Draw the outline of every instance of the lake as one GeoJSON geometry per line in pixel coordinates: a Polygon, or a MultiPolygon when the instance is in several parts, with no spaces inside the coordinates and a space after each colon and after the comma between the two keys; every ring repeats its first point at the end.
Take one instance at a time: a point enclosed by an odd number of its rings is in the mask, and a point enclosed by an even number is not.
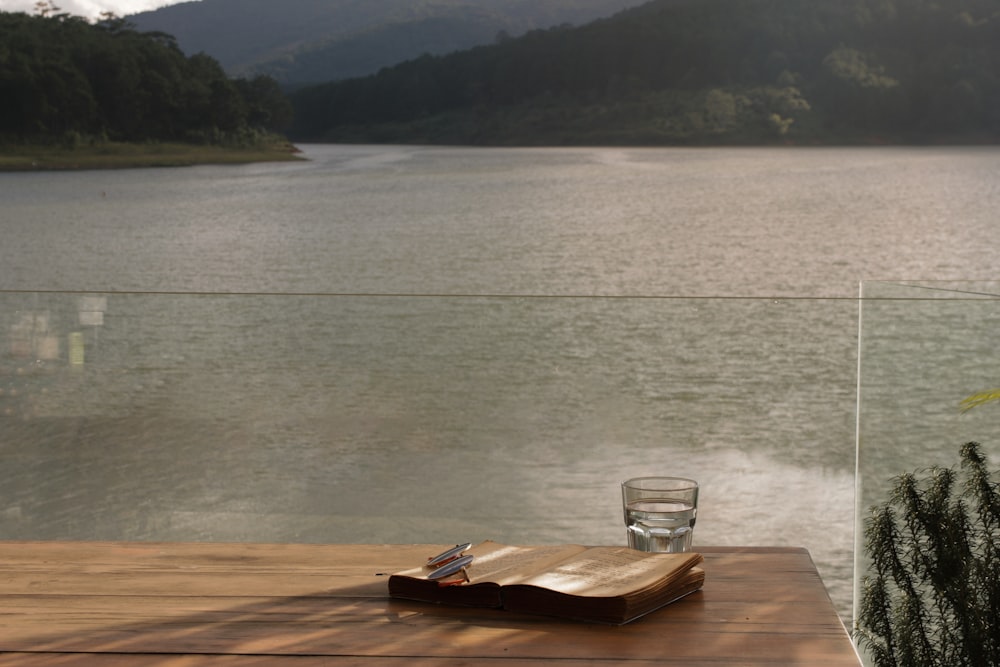
{"type": "Polygon", "coordinates": [[[0,378],[0,538],[359,542],[625,543],[618,482],[633,475],[676,474],[699,479],[703,488],[694,543],[808,546],[840,611],[850,615],[853,548],[859,281],[987,280],[996,275],[995,212],[1000,209],[1000,150],[993,148],[585,148],[515,149],[309,145],[303,162],[175,169],[0,174],[0,338],[6,337],[0,378]]]}

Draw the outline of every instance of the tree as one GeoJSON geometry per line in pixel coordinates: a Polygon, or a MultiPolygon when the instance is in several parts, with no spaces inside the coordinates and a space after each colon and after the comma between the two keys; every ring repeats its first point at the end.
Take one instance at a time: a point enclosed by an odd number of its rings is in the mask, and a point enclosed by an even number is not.
{"type": "Polygon", "coordinates": [[[889,501],[873,508],[865,529],[865,549],[872,562],[871,574],[863,578],[861,606],[855,635],[869,651],[877,667],[975,667],[1000,664],[1000,581],[995,574],[1000,570],[1000,493],[978,444],[972,441],[961,448],[961,466],[965,473],[964,484],[956,491],[959,474],[948,468],[932,468],[922,479],[911,473],[899,476],[889,501]]]}
{"type": "Polygon", "coordinates": [[[839,109],[840,120],[855,128],[865,131],[890,131],[897,129],[901,120],[900,114],[902,86],[899,80],[890,74],[874,55],[855,48],[841,45],[829,53],[822,62],[825,74],[823,95],[829,107],[839,109]]]}
{"type": "Polygon", "coordinates": [[[61,13],[61,9],[53,2],[49,2],[45,0],[40,0],[35,3],[35,12],[38,16],[45,17],[53,16],[61,13]]]}
{"type": "Polygon", "coordinates": [[[262,78],[242,87],[228,78],[217,61],[203,53],[187,58],[171,35],[157,32],[141,33],[130,23],[106,12],[94,25],[81,18],[59,13],[54,3],[40,2],[35,15],[0,12],[0,90],[5,104],[0,105],[0,139],[19,141],[52,142],[76,141],[80,138],[143,141],[155,140],[234,141],[241,142],[264,131],[274,131],[288,121],[288,102],[274,84],[262,78]],[[252,98],[255,116],[250,121],[250,102],[243,93],[252,98]]]}
{"type": "Polygon", "coordinates": [[[259,75],[249,80],[245,79],[238,79],[234,82],[246,103],[247,107],[247,121],[250,126],[272,132],[283,132],[292,120],[292,107],[288,99],[282,92],[276,80],[269,76],[259,75]]]}

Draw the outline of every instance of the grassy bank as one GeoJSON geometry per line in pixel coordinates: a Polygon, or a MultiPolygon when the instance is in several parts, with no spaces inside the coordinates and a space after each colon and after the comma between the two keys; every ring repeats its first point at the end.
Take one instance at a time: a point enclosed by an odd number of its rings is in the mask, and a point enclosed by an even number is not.
{"type": "Polygon", "coordinates": [[[153,167],[174,167],[204,164],[242,164],[259,162],[299,160],[298,151],[290,143],[282,142],[240,148],[217,146],[173,143],[137,144],[109,142],[98,144],[67,148],[51,145],[7,145],[0,147],[0,171],[64,170],[75,169],[107,169],[153,167]]]}

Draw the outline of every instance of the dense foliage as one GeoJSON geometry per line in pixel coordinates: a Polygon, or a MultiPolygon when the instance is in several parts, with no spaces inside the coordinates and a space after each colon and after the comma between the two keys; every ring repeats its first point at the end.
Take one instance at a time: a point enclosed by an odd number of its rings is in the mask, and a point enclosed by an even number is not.
{"type": "Polygon", "coordinates": [[[94,25],[79,17],[43,10],[37,15],[0,11],[0,142],[58,141],[70,145],[84,141],[174,141],[243,144],[253,142],[269,132],[280,130],[290,120],[291,106],[274,81],[262,76],[251,80],[230,80],[216,61],[203,53],[185,57],[171,36],[161,33],[140,33],[124,20],[109,16],[94,25]]]}
{"type": "Polygon", "coordinates": [[[382,70],[377,75],[303,89],[292,96],[297,120],[291,133],[298,138],[361,141],[484,143],[631,143],[927,141],[993,142],[1000,133],[1000,0],[656,0],[579,28],[536,30],[522,37],[445,56],[426,56],[382,70]]]}
{"type": "Polygon", "coordinates": [[[1000,666],[1000,578],[1000,482],[993,479],[977,443],[966,443],[961,452],[965,483],[955,489],[959,475],[949,468],[933,468],[922,480],[912,473],[900,476],[890,499],[874,509],[865,529],[866,551],[872,562],[871,575],[864,578],[857,633],[877,667],[1000,666]]]}

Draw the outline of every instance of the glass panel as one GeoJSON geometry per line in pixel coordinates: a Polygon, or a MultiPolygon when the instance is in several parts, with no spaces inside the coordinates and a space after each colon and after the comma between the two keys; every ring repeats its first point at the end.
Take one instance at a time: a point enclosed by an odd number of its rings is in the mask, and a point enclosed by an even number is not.
{"type": "Polygon", "coordinates": [[[806,545],[842,611],[849,610],[852,579],[857,302],[850,299],[494,297],[0,292],[0,536],[18,539],[172,540],[441,543],[490,539],[513,543],[625,543],[618,482],[633,475],[662,474],[693,476],[703,485],[695,545],[806,545]]]}
{"type": "MultiPolygon", "coordinates": [[[[866,282],[862,284],[859,345],[857,530],[860,537],[871,506],[887,501],[893,478],[902,473],[919,471],[933,466],[958,467],[960,445],[969,441],[980,442],[993,467],[1000,461],[1000,413],[997,406],[986,405],[964,413],[960,409],[961,400],[975,393],[1000,387],[1000,360],[997,356],[996,334],[1000,329],[1000,282],[866,282]]],[[[861,579],[868,571],[862,538],[857,543],[855,606],[861,579]]]]}

